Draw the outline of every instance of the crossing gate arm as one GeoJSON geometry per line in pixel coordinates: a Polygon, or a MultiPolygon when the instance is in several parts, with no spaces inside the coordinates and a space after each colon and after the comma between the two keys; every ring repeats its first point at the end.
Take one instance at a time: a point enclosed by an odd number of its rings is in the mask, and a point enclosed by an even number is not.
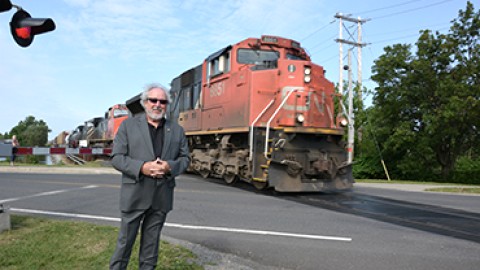
{"type": "Polygon", "coordinates": [[[16,155],[63,155],[70,154],[99,155],[109,155],[113,152],[111,148],[73,148],[51,147],[17,147],[17,151],[16,155]]]}

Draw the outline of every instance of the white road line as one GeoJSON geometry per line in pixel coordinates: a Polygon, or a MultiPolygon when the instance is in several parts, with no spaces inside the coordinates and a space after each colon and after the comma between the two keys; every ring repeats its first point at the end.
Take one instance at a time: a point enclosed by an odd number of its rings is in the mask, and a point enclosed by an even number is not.
{"type": "MultiPolygon", "coordinates": [[[[289,237],[310,239],[317,240],[327,240],[338,241],[351,242],[352,238],[345,237],[327,236],[316,235],[302,234],[282,232],[244,229],[219,227],[203,226],[187,225],[175,223],[170,223],[166,222],[164,226],[183,229],[228,232],[258,235],[281,236],[289,237]]],[[[37,210],[24,209],[14,208],[9,209],[14,212],[40,214],[66,217],[79,218],[99,220],[121,222],[120,218],[116,218],[92,215],[78,214],[56,212],[37,210]]]]}
{"type": "Polygon", "coordinates": [[[98,216],[82,214],[78,214],[66,213],[47,211],[38,210],[24,209],[14,208],[10,208],[10,211],[21,213],[40,214],[44,215],[57,216],[75,218],[93,219],[96,220],[112,221],[121,222],[120,218],[114,218],[98,216]]]}
{"type": "Polygon", "coordinates": [[[322,240],[346,241],[348,242],[352,241],[352,238],[343,237],[327,236],[316,235],[302,234],[291,233],[271,231],[255,230],[233,228],[217,227],[203,226],[185,225],[173,223],[169,223],[168,226],[186,229],[196,230],[200,230],[219,231],[240,233],[249,234],[261,235],[284,236],[290,237],[311,239],[322,240]]]}
{"type": "Polygon", "coordinates": [[[88,185],[90,186],[86,186],[78,188],[66,189],[53,191],[45,192],[40,193],[32,195],[19,197],[2,200],[0,200],[0,204],[2,204],[8,202],[16,201],[26,199],[37,197],[45,196],[63,193],[72,191],[76,190],[85,189],[95,188],[99,186],[93,185],[88,185]]]}

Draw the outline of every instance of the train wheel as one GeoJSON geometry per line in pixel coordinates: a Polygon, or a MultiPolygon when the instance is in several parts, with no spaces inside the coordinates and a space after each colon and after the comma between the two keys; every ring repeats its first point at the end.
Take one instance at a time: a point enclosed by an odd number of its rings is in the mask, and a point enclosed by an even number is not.
{"type": "Polygon", "coordinates": [[[252,181],[252,183],[255,187],[256,189],[260,190],[264,190],[267,186],[267,182],[252,181]]]}
{"type": "Polygon", "coordinates": [[[238,178],[237,175],[229,173],[225,174],[224,173],[223,179],[224,177],[224,180],[227,184],[232,185],[236,182],[238,178]]]}
{"type": "Polygon", "coordinates": [[[200,170],[199,173],[204,179],[208,178],[210,174],[211,173],[207,170],[200,170]]]}

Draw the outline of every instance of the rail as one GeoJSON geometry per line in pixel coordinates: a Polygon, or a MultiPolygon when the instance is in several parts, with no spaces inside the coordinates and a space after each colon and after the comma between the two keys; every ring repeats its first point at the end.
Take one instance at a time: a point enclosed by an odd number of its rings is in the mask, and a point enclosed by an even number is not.
{"type": "Polygon", "coordinates": [[[72,154],[66,154],[66,157],[75,163],[75,164],[79,165],[83,165],[87,162],[86,161],[72,154]]]}

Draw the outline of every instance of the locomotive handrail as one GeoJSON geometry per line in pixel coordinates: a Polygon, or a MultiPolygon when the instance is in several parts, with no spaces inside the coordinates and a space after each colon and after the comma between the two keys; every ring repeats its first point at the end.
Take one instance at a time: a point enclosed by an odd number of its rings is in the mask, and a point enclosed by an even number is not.
{"type": "Polygon", "coordinates": [[[269,160],[268,153],[268,146],[269,136],[270,124],[271,122],[278,113],[292,93],[293,93],[299,90],[296,89],[292,89],[287,91],[290,93],[288,93],[271,117],[267,123],[266,129],[266,133],[265,148],[264,155],[267,160],[269,160]]]}
{"type": "Polygon", "coordinates": [[[260,118],[270,107],[273,103],[274,103],[275,99],[272,99],[267,106],[263,109],[252,123],[251,126],[249,133],[249,160],[252,161],[253,157],[253,132],[254,126],[256,123],[260,118]]]}

